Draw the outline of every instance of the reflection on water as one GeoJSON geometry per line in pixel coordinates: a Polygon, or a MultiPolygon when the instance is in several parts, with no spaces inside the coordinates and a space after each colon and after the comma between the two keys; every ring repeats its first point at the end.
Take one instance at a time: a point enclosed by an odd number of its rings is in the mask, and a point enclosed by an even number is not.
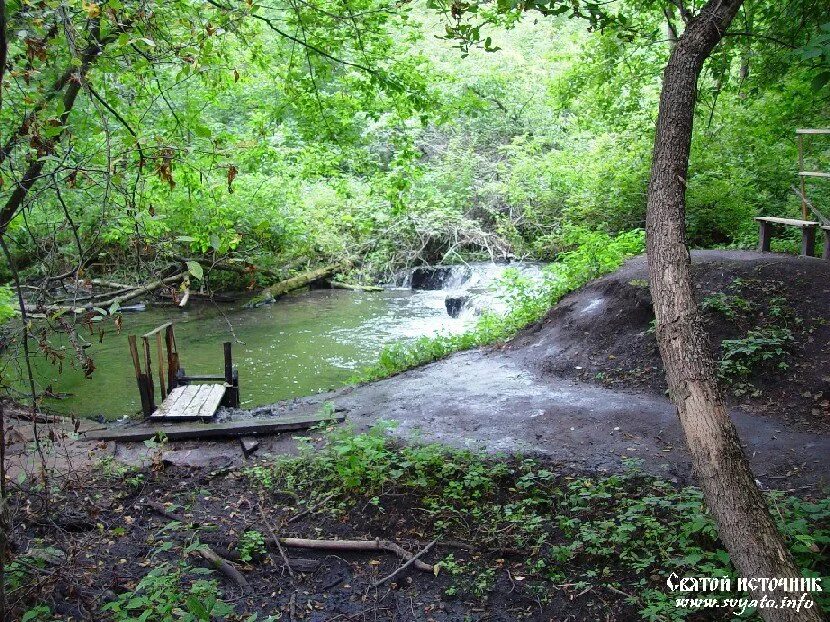
{"type": "MultiPolygon", "coordinates": [[[[110,419],[139,412],[140,404],[127,343],[126,334],[142,334],[164,322],[174,320],[182,364],[189,374],[222,373],[222,341],[240,340],[234,346],[234,359],[240,370],[240,384],[243,407],[251,407],[336,388],[353,375],[356,370],[374,362],[383,346],[397,340],[465,330],[473,325],[481,309],[498,309],[504,306],[493,294],[493,285],[505,266],[490,264],[473,265],[472,275],[464,283],[450,282],[452,290],[414,291],[402,287],[378,292],[358,292],[346,290],[314,290],[287,296],[272,305],[245,311],[240,305],[200,306],[184,311],[171,308],[151,309],[143,313],[125,314],[120,336],[109,321],[103,327],[105,338],[99,344],[97,336],[86,336],[93,343],[87,351],[97,366],[92,378],[84,379],[82,372],[65,364],[62,374],[39,353],[34,364],[39,390],[50,385],[52,392],[70,394],[64,399],[47,401],[50,408],[85,416],[103,416],[110,419]],[[472,296],[469,304],[456,319],[447,316],[445,298],[456,293],[472,296]]],[[[522,271],[532,276],[539,274],[537,266],[520,266],[522,271]]],[[[68,346],[65,342],[55,340],[54,346],[68,346]]]]}

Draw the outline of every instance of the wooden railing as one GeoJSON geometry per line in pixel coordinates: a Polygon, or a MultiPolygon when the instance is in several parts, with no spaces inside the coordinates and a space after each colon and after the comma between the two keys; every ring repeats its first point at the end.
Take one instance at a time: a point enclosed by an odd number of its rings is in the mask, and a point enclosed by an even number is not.
{"type": "Polygon", "coordinates": [[[802,203],[802,216],[803,220],[810,220],[811,205],[807,197],[805,180],[808,178],[830,178],[830,172],[812,171],[804,170],[805,136],[816,135],[830,135],[830,129],[796,129],[798,148],[798,159],[799,169],[798,174],[800,178],[800,196],[802,203]]]}

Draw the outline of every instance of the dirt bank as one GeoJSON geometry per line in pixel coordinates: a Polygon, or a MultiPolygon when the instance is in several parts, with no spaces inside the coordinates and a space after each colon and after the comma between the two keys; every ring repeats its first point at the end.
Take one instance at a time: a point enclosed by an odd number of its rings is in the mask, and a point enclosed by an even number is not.
{"type": "MultiPolygon", "coordinates": [[[[715,357],[722,360],[733,341],[731,348],[736,364],[725,366],[724,387],[731,404],[748,413],[767,415],[803,430],[826,430],[830,427],[830,263],[818,259],[780,255],[730,251],[701,251],[692,253],[695,290],[715,357]],[[770,357],[742,373],[736,373],[737,363],[752,357],[770,357]],[[774,352],[780,344],[781,354],[774,352]]],[[[665,393],[666,384],[653,330],[653,315],[644,256],[628,261],[621,270],[594,282],[565,298],[539,323],[522,332],[506,349],[504,355],[552,382],[565,378],[607,387],[639,389],[652,395],[665,393]]]]}

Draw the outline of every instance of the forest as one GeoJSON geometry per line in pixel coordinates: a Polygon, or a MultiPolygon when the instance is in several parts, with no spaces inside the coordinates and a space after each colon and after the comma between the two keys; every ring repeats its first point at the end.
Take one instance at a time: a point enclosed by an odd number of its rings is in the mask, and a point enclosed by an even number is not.
{"type": "Polygon", "coordinates": [[[0,619],[149,621],[822,620],[830,609],[830,469],[830,7],[825,0],[244,0],[0,0],[0,619]],[[798,577],[795,587],[738,580],[798,577]]]}

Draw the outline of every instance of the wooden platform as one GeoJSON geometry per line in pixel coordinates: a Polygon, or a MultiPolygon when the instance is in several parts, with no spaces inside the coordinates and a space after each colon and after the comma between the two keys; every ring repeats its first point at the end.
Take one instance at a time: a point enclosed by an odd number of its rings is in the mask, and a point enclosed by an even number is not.
{"type": "Polygon", "coordinates": [[[132,426],[112,425],[102,430],[91,430],[80,435],[82,440],[99,441],[138,442],[154,438],[162,432],[169,441],[218,439],[270,434],[307,429],[321,423],[339,423],[345,420],[345,414],[307,414],[281,417],[241,419],[227,422],[206,424],[202,423],[181,423],[174,425],[160,423],[157,425],[143,424],[132,426]]]}
{"type": "Polygon", "coordinates": [[[223,384],[192,384],[173,388],[161,405],[150,417],[150,421],[168,421],[173,422],[178,421],[211,420],[215,414],[226,393],[227,386],[223,384]]]}

